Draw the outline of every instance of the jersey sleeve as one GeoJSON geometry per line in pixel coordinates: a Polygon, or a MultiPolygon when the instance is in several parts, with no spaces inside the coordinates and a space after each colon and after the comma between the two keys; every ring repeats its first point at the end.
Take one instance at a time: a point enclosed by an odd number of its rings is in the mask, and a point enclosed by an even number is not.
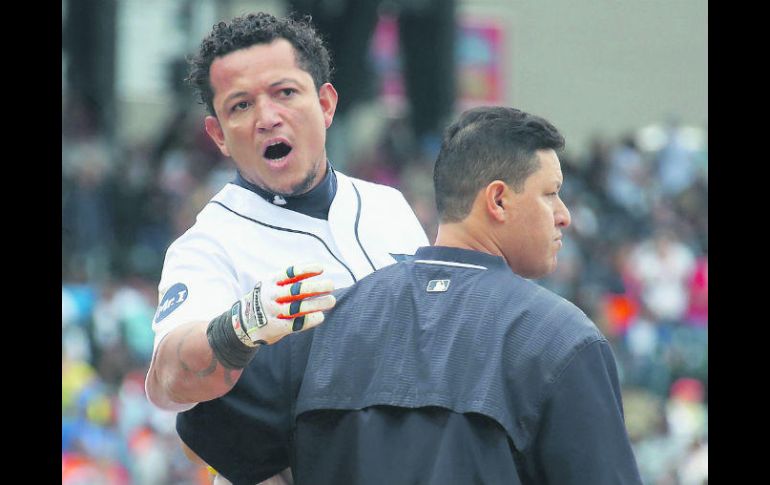
{"type": "Polygon", "coordinates": [[[233,263],[220,245],[203,231],[193,229],[186,233],[171,245],[166,254],[159,287],[159,302],[152,324],[155,335],[154,348],[173,329],[183,324],[195,321],[208,321],[225,311],[240,297],[239,288],[233,263]]]}
{"type": "Polygon", "coordinates": [[[413,255],[419,247],[428,246],[429,242],[424,229],[413,209],[409,204],[404,196],[398,189],[388,186],[377,186],[378,191],[373,191],[368,197],[375,198],[375,201],[367,200],[367,202],[378,205],[378,212],[384,216],[376,220],[376,225],[371,229],[383,234],[398,234],[398,238],[391,242],[398,246],[400,251],[406,254],[413,255]]]}
{"type": "Polygon", "coordinates": [[[398,198],[399,204],[397,205],[400,223],[403,228],[403,235],[406,244],[414,248],[412,254],[420,247],[426,246],[430,245],[424,229],[414,211],[401,192],[398,192],[398,198]]]}
{"type": "Polygon", "coordinates": [[[602,339],[588,344],[577,352],[562,372],[553,382],[548,397],[543,404],[541,422],[534,446],[534,466],[544,478],[543,483],[609,485],[641,485],[641,480],[624,422],[620,389],[614,357],[606,340],[602,339]]]}

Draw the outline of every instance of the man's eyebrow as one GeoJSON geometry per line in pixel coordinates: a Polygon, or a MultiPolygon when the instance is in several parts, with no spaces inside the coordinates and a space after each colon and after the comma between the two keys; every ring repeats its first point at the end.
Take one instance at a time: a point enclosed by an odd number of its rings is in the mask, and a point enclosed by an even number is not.
{"type": "Polygon", "coordinates": [[[224,104],[226,104],[231,100],[235,98],[243,96],[248,94],[247,92],[243,91],[238,91],[227,96],[223,101],[224,104]]]}
{"type": "Polygon", "coordinates": [[[277,81],[273,82],[268,86],[273,87],[283,84],[290,84],[299,85],[298,81],[294,79],[290,78],[282,78],[277,81]]]}

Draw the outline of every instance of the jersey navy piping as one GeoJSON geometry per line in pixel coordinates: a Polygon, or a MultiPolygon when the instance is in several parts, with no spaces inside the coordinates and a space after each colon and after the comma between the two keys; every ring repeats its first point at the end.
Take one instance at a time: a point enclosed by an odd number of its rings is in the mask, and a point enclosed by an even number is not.
{"type": "Polygon", "coordinates": [[[350,268],[337,257],[330,249],[323,239],[314,234],[308,232],[271,225],[246,216],[237,212],[218,201],[209,201],[212,203],[217,204],[236,215],[245,219],[266,227],[277,230],[293,233],[308,235],[320,241],[331,255],[336,260],[347,270],[355,283],[357,280],[350,268]]]}
{"type": "Polygon", "coordinates": [[[354,229],[356,240],[358,244],[365,256],[370,265],[375,272],[377,269],[372,262],[364,248],[359,238],[358,227],[360,218],[361,208],[362,203],[361,202],[360,194],[355,185],[351,181],[351,185],[352,185],[356,194],[358,204],[357,207],[357,211],[354,229]]]}

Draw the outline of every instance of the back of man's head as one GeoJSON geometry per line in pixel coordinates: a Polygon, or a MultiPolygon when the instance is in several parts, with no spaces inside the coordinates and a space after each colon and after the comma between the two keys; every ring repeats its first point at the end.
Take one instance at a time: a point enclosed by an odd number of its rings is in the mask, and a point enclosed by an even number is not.
{"type": "Polygon", "coordinates": [[[522,191],[527,178],[539,169],[539,163],[535,151],[543,149],[561,150],[564,146],[564,138],[553,125],[543,118],[509,107],[479,107],[464,111],[458,120],[446,129],[439,154],[435,164],[433,177],[438,215],[441,223],[461,222],[469,213],[478,192],[492,181],[499,180],[506,182],[517,192],[522,191]]]}
{"type": "Polygon", "coordinates": [[[209,76],[211,65],[215,59],[235,51],[259,44],[268,44],[278,39],[285,39],[291,43],[294,49],[297,65],[310,74],[317,90],[326,82],[330,82],[332,69],[329,53],[322,39],[310,22],[309,17],[298,20],[276,17],[267,13],[260,12],[232,19],[229,24],[223,21],[215,24],[210,34],[201,42],[198,54],[189,60],[190,70],[187,80],[196,92],[201,102],[212,116],[217,116],[212,105],[214,94],[211,87],[209,76]]]}

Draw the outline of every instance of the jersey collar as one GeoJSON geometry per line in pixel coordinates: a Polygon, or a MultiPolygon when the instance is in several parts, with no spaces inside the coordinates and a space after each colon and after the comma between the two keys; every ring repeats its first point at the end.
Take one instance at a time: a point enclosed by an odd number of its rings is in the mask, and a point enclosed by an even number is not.
{"type": "Polygon", "coordinates": [[[237,170],[235,179],[232,183],[255,193],[271,204],[319,219],[327,220],[330,206],[337,192],[337,179],[331,163],[327,162],[327,173],[323,180],[315,187],[306,193],[298,196],[288,197],[281,196],[257,186],[248,181],[237,170]]]}
{"type": "Polygon", "coordinates": [[[427,246],[418,248],[414,256],[415,260],[423,260],[444,261],[477,265],[489,268],[507,267],[505,260],[500,256],[496,256],[491,254],[472,250],[453,247],[439,246],[427,246]]]}

